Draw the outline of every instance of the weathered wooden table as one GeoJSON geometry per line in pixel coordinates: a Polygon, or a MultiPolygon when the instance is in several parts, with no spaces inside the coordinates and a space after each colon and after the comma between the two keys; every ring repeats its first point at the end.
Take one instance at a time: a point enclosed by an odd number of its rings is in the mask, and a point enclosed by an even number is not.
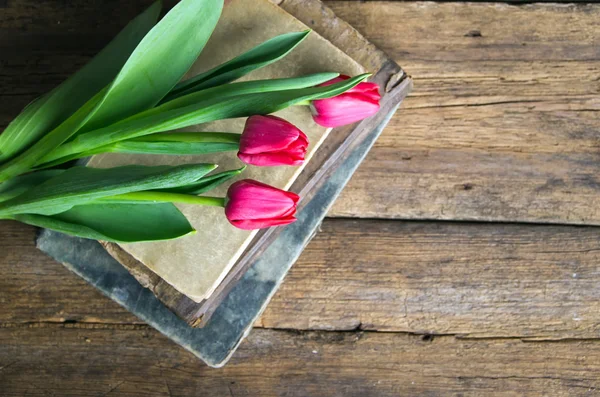
{"type": "MultiPolygon", "coordinates": [[[[452,396],[592,396],[600,392],[600,241],[600,5],[329,1],[327,5],[399,61],[415,78],[415,89],[361,168],[257,325],[228,366],[221,370],[210,369],[34,248],[35,229],[14,223],[0,222],[0,395],[113,396],[452,396]]],[[[58,83],[83,64],[150,0],[0,0],[0,125],[5,126],[26,103],[58,83]]]]}

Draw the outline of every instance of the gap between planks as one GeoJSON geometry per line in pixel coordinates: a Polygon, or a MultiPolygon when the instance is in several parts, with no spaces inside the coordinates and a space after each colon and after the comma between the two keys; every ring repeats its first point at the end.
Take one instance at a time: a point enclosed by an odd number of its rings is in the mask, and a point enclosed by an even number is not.
{"type": "MultiPolygon", "coordinates": [[[[307,330],[291,328],[283,328],[264,326],[259,319],[252,328],[301,336],[311,336],[322,335],[326,338],[330,336],[334,338],[336,334],[345,335],[380,334],[393,334],[419,337],[424,341],[429,342],[441,338],[454,338],[467,341],[487,341],[518,340],[529,343],[575,343],[591,341],[600,341],[600,336],[596,338],[590,337],[574,338],[570,337],[562,338],[555,338],[544,336],[526,336],[518,335],[508,336],[504,335],[494,336],[477,336],[465,334],[441,333],[433,333],[363,329],[362,324],[353,329],[307,330]]],[[[142,331],[159,333],[154,328],[144,323],[112,323],[64,320],[64,321],[57,320],[55,321],[33,321],[17,323],[0,323],[0,330],[5,329],[62,329],[85,330],[112,330],[137,332],[142,331]]]]}

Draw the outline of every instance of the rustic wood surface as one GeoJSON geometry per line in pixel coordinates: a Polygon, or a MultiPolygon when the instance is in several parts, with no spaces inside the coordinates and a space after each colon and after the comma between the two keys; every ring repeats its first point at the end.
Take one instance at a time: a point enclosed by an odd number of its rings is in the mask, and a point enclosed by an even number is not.
{"type": "Polygon", "coordinates": [[[385,51],[414,77],[415,88],[372,152],[335,205],[331,215],[388,218],[542,222],[588,224],[600,224],[598,112],[600,108],[600,5],[536,5],[516,6],[499,4],[372,2],[350,4],[346,2],[328,2],[334,11],[385,51]]]}
{"type": "Polygon", "coordinates": [[[592,340],[566,343],[529,343],[514,339],[473,341],[446,337],[425,338],[407,334],[328,332],[302,332],[255,329],[241,347],[228,366],[222,369],[210,369],[162,336],[144,327],[105,327],[73,328],[66,326],[45,325],[38,327],[9,328],[0,330],[0,358],[4,365],[0,377],[6,396],[43,395],[72,396],[267,396],[437,396],[449,394],[467,396],[534,396],[545,395],[554,397],[595,396],[600,378],[600,345],[592,340]]]}
{"type": "MultiPolygon", "coordinates": [[[[34,248],[35,229],[12,222],[0,222],[0,395],[118,396],[595,396],[600,386],[599,301],[600,212],[598,203],[600,52],[600,5],[434,3],[330,1],[326,4],[398,61],[415,79],[415,89],[333,209],[331,216],[372,219],[328,219],[294,268],[254,330],[225,369],[212,370],[34,248]],[[469,223],[445,220],[497,221],[469,223]]],[[[94,54],[120,27],[150,1],[112,1],[0,0],[0,127],[6,125],[26,103],[62,80],[94,54]]]]}

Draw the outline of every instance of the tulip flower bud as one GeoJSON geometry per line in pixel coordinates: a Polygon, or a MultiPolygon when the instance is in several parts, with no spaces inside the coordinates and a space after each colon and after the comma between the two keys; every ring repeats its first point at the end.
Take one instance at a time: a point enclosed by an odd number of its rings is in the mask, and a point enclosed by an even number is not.
{"type": "Polygon", "coordinates": [[[238,154],[239,159],[248,164],[262,166],[301,165],[304,161],[309,142],[307,136],[295,126],[285,120],[275,116],[268,116],[256,115],[248,118],[242,135],[240,141],[240,146],[238,154]]]}
{"type": "Polygon", "coordinates": [[[265,228],[272,226],[285,225],[294,222],[297,204],[299,200],[299,196],[294,193],[278,189],[273,187],[250,179],[246,179],[237,182],[231,185],[228,191],[225,209],[225,213],[227,218],[231,224],[238,228],[246,230],[251,230],[265,228]]]}
{"type": "MultiPolygon", "coordinates": [[[[321,126],[333,128],[353,123],[364,119],[373,115],[378,112],[380,108],[379,101],[381,97],[379,93],[379,88],[377,84],[368,82],[362,82],[353,88],[335,97],[331,98],[312,101],[311,108],[315,122],[321,126]]],[[[340,76],[328,82],[322,84],[319,86],[325,86],[349,79],[351,77],[344,75],[340,76]]]]}

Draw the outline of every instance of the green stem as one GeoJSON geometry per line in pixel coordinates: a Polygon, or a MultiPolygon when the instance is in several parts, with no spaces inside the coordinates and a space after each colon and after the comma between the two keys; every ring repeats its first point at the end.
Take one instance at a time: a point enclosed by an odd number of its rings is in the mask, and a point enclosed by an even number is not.
{"type": "MultiPolygon", "coordinates": [[[[130,153],[153,154],[165,154],[157,152],[140,150],[134,150],[121,147],[119,144],[150,142],[149,143],[173,142],[192,143],[226,143],[236,145],[228,150],[237,150],[240,140],[241,134],[222,132],[179,132],[177,133],[158,133],[131,139],[121,140],[106,146],[99,147],[89,151],[72,154],[62,157],[64,149],[68,147],[68,143],[60,147],[42,160],[36,165],[36,169],[42,169],[59,165],[65,162],[102,153],[130,153]]],[[[218,151],[210,151],[210,153],[215,153],[218,151]]],[[[184,153],[187,154],[197,154],[195,153],[184,153]]]]}
{"type": "Polygon", "coordinates": [[[225,205],[225,198],[217,197],[198,196],[185,194],[149,191],[144,191],[142,192],[135,192],[108,197],[102,199],[103,202],[118,201],[129,201],[152,202],[165,202],[211,206],[224,207],[225,205]]]}
{"type": "Polygon", "coordinates": [[[213,143],[240,143],[241,134],[222,132],[176,132],[174,133],[157,133],[129,140],[119,141],[120,142],[134,141],[137,142],[174,142],[213,143]]]}

